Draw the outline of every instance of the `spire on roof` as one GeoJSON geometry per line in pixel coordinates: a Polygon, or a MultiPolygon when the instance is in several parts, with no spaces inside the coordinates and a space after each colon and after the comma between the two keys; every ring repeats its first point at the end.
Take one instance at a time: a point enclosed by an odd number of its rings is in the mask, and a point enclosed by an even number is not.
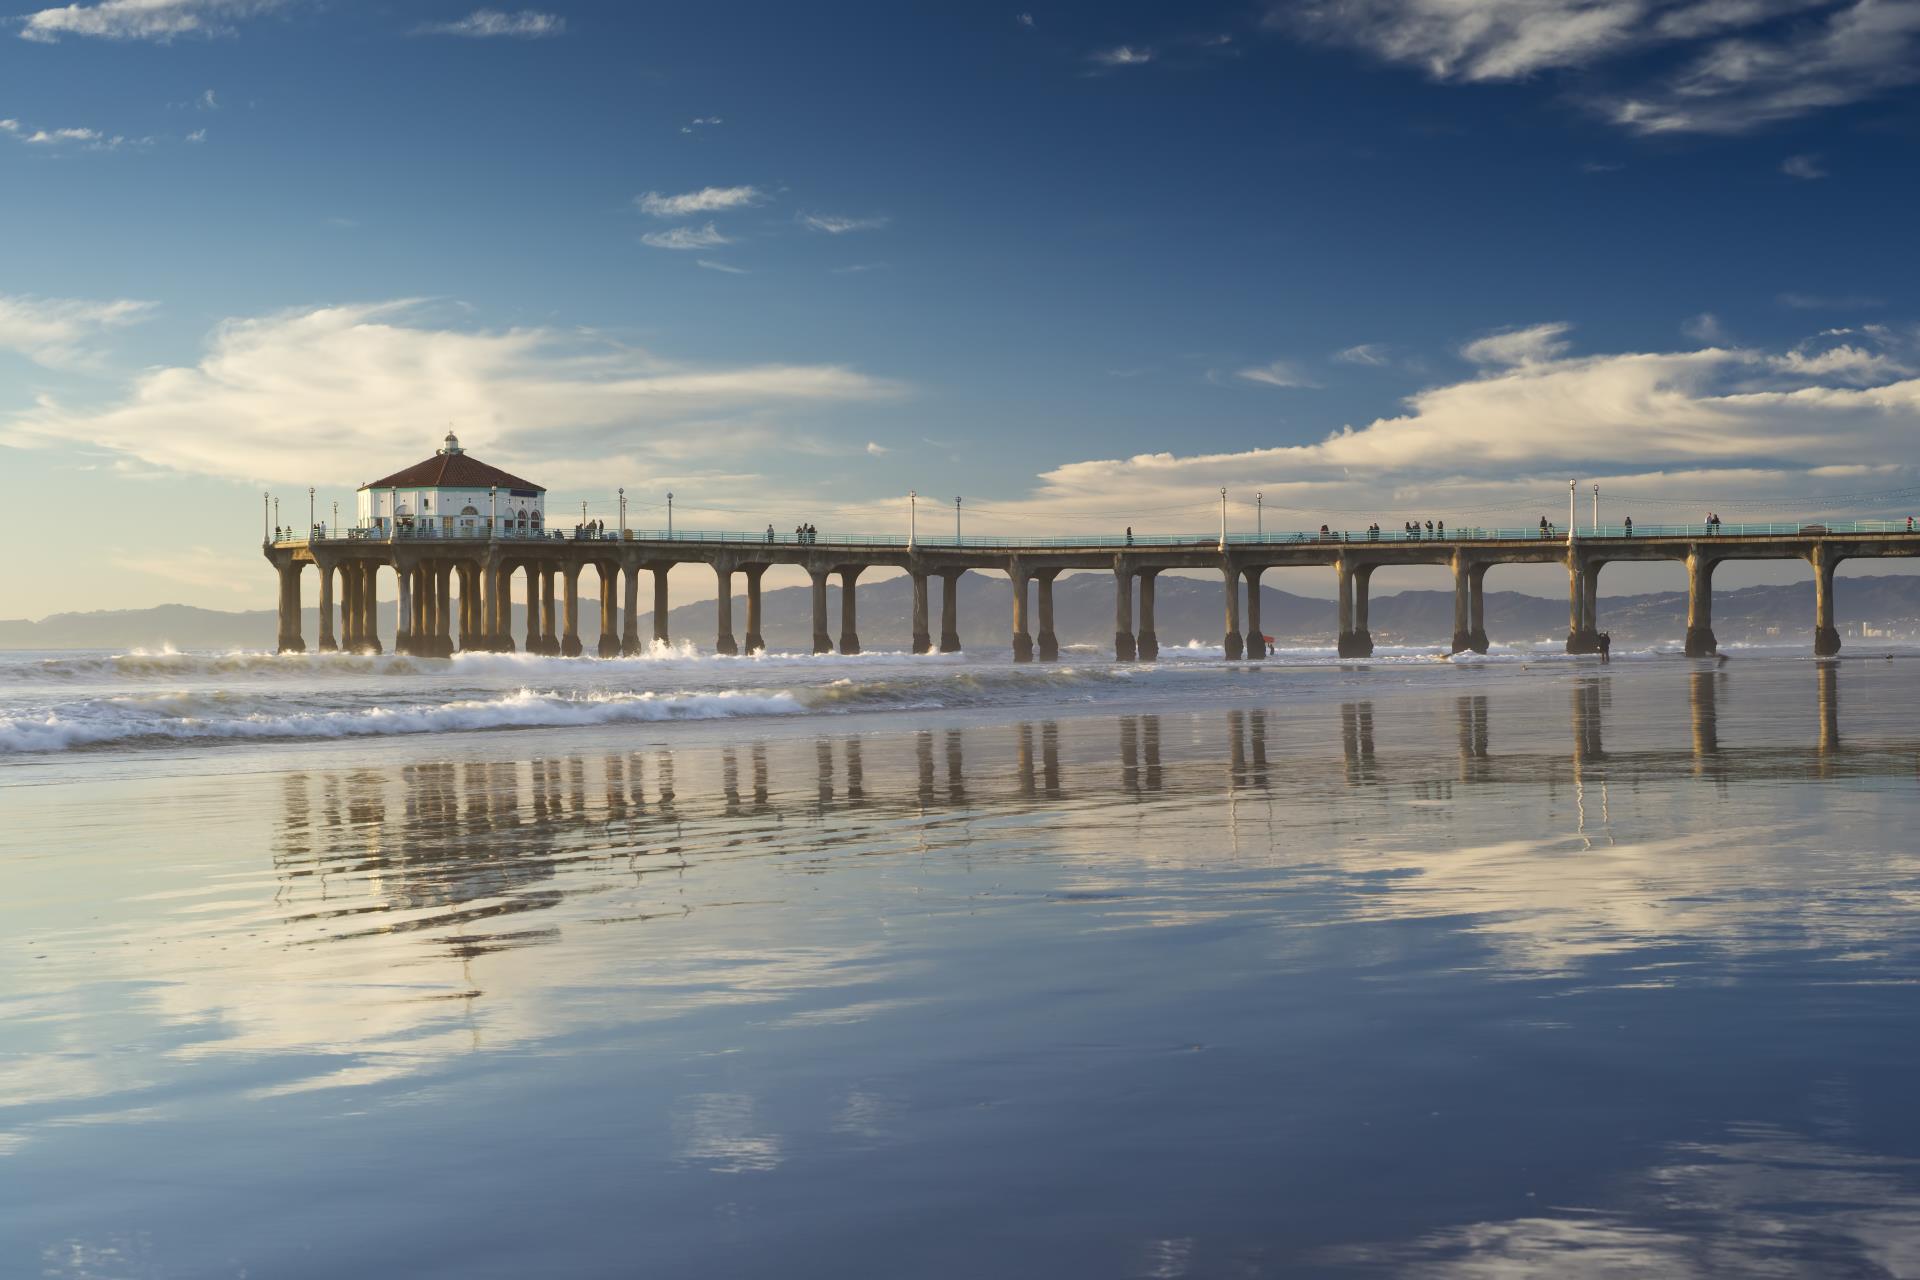
{"type": "Polygon", "coordinates": [[[443,455],[457,455],[463,452],[455,433],[450,429],[445,437],[443,446],[438,452],[443,455]]]}

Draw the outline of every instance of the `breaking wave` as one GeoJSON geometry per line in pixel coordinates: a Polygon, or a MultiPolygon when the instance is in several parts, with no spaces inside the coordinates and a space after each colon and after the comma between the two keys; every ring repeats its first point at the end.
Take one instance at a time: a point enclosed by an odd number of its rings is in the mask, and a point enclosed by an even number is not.
{"type": "Polygon", "coordinates": [[[278,712],[262,708],[247,710],[245,701],[228,696],[178,694],[87,700],[42,713],[0,716],[0,753],[47,752],[99,746],[229,740],[328,739],[515,728],[544,728],[794,714],[806,709],[792,692],[725,691],[702,693],[561,693],[524,689],[499,697],[384,707],[278,712]]]}

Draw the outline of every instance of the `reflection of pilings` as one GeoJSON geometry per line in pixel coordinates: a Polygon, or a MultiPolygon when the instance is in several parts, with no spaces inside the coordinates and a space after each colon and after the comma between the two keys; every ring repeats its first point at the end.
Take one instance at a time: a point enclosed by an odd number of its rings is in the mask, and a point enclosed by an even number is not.
{"type": "Polygon", "coordinates": [[[818,807],[823,811],[830,807],[834,796],[834,769],[831,742],[824,737],[816,740],[815,745],[818,807]]]}
{"type": "Polygon", "coordinates": [[[1059,749],[1059,730],[1057,722],[1049,721],[1042,723],[1042,780],[1045,793],[1049,798],[1059,798],[1062,794],[1062,788],[1059,749]]]}
{"type": "Polygon", "coordinates": [[[1830,662],[1816,664],[1819,724],[1819,749],[1823,754],[1840,750],[1838,665],[1830,662]]]}
{"type": "Polygon", "coordinates": [[[1689,696],[1693,751],[1696,758],[1696,770],[1705,758],[1717,754],[1719,750],[1717,736],[1716,673],[1707,671],[1690,672],[1689,696]]]}
{"type": "Polygon", "coordinates": [[[1247,711],[1229,710],[1228,715],[1228,732],[1230,743],[1230,786],[1247,785],[1261,787],[1267,786],[1267,749],[1266,712],[1262,710],[1247,711]]]}
{"type": "Polygon", "coordinates": [[[753,795],[756,810],[765,810],[769,803],[770,794],[769,785],[769,770],[766,743],[755,742],[750,749],[753,772],[753,795]]]}
{"type": "Polygon", "coordinates": [[[1461,782],[1482,781],[1487,775],[1490,750],[1490,736],[1488,714],[1488,701],[1485,695],[1462,695],[1455,700],[1461,782]]]}
{"type": "Polygon", "coordinates": [[[1146,715],[1141,717],[1142,729],[1142,744],[1145,770],[1144,785],[1146,790],[1153,792],[1161,790],[1163,783],[1161,755],[1161,721],[1159,715],[1146,715]]]}
{"type": "Polygon", "coordinates": [[[1139,750],[1138,735],[1139,731],[1138,716],[1123,716],[1119,718],[1121,766],[1121,785],[1124,792],[1136,794],[1139,790],[1139,750]]]}
{"type": "Polygon", "coordinates": [[[934,787],[935,773],[933,751],[933,735],[931,731],[923,730],[916,735],[916,754],[918,766],[918,801],[923,806],[931,805],[935,801],[934,787]]]}
{"type": "MultiPolygon", "coordinates": [[[[736,816],[740,810],[740,797],[737,754],[733,747],[725,747],[721,751],[722,787],[725,813],[729,816],[736,816]]],[[[824,740],[820,746],[825,746],[824,740]]]]}
{"type": "Polygon", "coordinates": [[[1021,722],[1017,727],[1016,774],[1018,793],[1022,798],[1032,798],[1036,793],[1033,726],[1030,722],[1021,722]]]}
{"type": "Polygon", "coordinates": [[[849,804],[860,804],[864,798],[864,770],[861,741],[856,737],[849,737],[844,744],[846,787],[846,797],[849,804]]]}
{"type": "Polygon", "coordinates": [[[1375,774],[1373,726],[1373,710],[1370,702],[1350,702],[1341,704],[1342,739],[1347,781],[1350,785],[1372,782],[1375,774]]]}
{"type": "Polygon", "coordinates": [[[962,731],[954,728],[945,732],[945,753],[949,802],[962,803],[965,798],[962,731]]]}
{"type": "Polygon", "coordinates": [[[1608,687],[1606,681],[1599,678],[1584,678],[1575,682],[1573,693],[1574,760],[1576,764],[1600,762],[1604,755],[1602,736],[1602,719],[1603,697],[1608,687]]]}

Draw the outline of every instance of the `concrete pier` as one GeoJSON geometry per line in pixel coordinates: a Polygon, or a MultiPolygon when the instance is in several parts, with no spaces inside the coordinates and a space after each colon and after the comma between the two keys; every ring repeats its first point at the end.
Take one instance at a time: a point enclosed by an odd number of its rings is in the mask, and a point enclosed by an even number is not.
{"type": "Polygon", "coordinates": [[[929,629],[928,582],[926,573],[911,573],[912,604],[911,609],[911,650],[915,655],[929,653],[933,647],[929,629]]]}
{"type": "MultiPolygon", "coordinates": [[[[1887,529],[1762,526],[1771,532],[1587,536],[1568,541],[1481,533],[1465,538],[1352,541],[1296,535],[1280,540],[1165,539],[1121,548],[1075,539],[1010,546],[920,544],[766,542],[763,536],[705,534],[683,537],[443,536],[438,529],[372,537],[364,529],[311,542],[286,535],[262,545],[278,576],[277,645],[282,652],[303,652],[301,575],[309,564],[319,573],[317,648],[381,653],[378,597],[382,568],[392,571],[397,589],[394,651],[420,656],[447,656],[457,649],[513,650],[514,576],[524,574],[527,652],[580,653],[578,573],[592,565],[601,584],[601,626],[593,653],[639,653],[639,573],[653,572],[653,641],[668,644],[668,572],[676,562],[706,563],[729,588],[734,571],[747,574],[747,646],[761,644],[763,573],[775,563],[801,568],[813,578],[815,649],[832,648],[825,588],[831,574],[841,578],[840,652],[858,653],[856,580],[869,567],[903,571],[914,589],[912,644],[917,653],[936,648],[929,613],[929,579],[941,578],[940,652],[959,651],[958,582],[971,569],[1002,571],[1021,583],[1010,643],[1016,657],[1057,658],[1052,586],[1064,571],[1105,570],[1115,575],[1115,659],[1131,661],[1157,657],[1153,584],[1163,572],[1218,572],[1225,592],[1225,652],[1229,658],[1266,656],[1259,605],[1261,576],[1268,568],[1323,566],[1337,574],[1337,651],[1350,659],[1372,654],[1367,607],[1371,574],[1382,566],[1431,565],[1454,573],[1453,650],[1486,651],[1485,574],[1495,564],[1557,564],[1568,574],[1568,651],[1585,654],[1599,647],[1598,584],[1602,568],[1614,562],[1678,561],[1686,566],[1689,597],[1687,652],[1694,657],[1715,653],[1711,599],[1713,568],[1726,560],[1804,560],[1815,575],[1814,652],[1828,657],[1840,650],[1834,572],[1845,559],[1920,556],[1920,534],[1887,529]],[[564,574],[565,617],[554,596],[564,574]],[[1240,590],[1248,592],[1242,626],[1240,590]]],[[[715,640],[731,640],[730,591],[715,640]]]]}
{"type": "Polygon", "coordinates": [[[717,584],[716,607],[717,611],[715,652],[724,655],[736,655],[739,649],[733,633],[732,616],[732,582],[734,570],[731,562],[723,562],[715,565],[717,584]]]}
{"type": "Polygon", "coordinates": [[[1263,566],[1249,566],[1244,571],[1246,587],[1246,620],[1245,657],[1249,659],[1263,659],[1268,655],[1261,616],[1260,581],[1263,566]]]}
{"type": "Polygon", "coordinates": [[[844,566],[840,569],[841,585],[841,631],[839,651],[842,655],[855,655],[861,652],[857,626],[857,580],[864,566],[850,567],[844,566]]]}
{"type": "Polygon", "coordinates": [[[1689,657],[1709,656],[1717,652],[1717,641],[1711,627],[1711,586],[1712,572],[1716,562],[1706,551],[1696,547],[1690,550],[1686,558],[1689,594],[1685,654],[1689,657]]]}
{"type": "Polygon", "coordinates": [[[1013,660],[1017,663],[1032,662],[1034,657],[1033,641],[1029,630],[1028,607],[1029,586],[1030,578],[1015,561],[1009,568],[1009,583],[1012,595],[1012,626],[1011,637],[1013,660]]]}
{"type": "Polygon", "coordinates": [[[1139,622],[1137,636],[1137,658],[1143,661],[1156,661],[1158,654],[1158,647],[1155,608],[1155,589],[1158,570],[1149,568],[1140,571],[1138,575],[1139,597],[1139,622]]]}
{"type": "Polygon", "coordinates": [[[956,570],[943,574],[940,652],[944,653],[961,652],[961,645],[958,630],[957,586],[959,577],[965,570],[956,570]]]}
{"type": "Polygon", "coordinates": [[[1044,662],[1058,661],[1059,646],[1054,623],[1053,584],[1060,570],[1041,570],[1034,575],[1037,586],[1038,632],[1037,638],[1038,650],[1037,657],[1044,662]]]}
{"type": "Polygon", "coordinates": [[[1225,594],[1225,634],[1223,643],[1226,660],[1239,660],[1244,652],[1239,620],[1239,584],[1240,570],[1230,563],[1223,570],[1225,594]]]}

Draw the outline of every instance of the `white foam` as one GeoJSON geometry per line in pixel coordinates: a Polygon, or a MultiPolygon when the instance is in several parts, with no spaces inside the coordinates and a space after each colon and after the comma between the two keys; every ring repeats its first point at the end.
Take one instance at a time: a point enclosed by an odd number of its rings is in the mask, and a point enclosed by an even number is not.
{"type": "Polygon", "coordinates": [[[144,740],[323,739],[466,731],[519,727],[562,727],[645,721],[696,720],[799,713],[806,708],[789,692],[582,693],[538,692],[525,688],[499,698],[458,700],[437,704],[282,713],[222,711],[222,697],[184,694],[98,700],[48,712],[0,717],[0,753],[45,752],[144,740]]]}

